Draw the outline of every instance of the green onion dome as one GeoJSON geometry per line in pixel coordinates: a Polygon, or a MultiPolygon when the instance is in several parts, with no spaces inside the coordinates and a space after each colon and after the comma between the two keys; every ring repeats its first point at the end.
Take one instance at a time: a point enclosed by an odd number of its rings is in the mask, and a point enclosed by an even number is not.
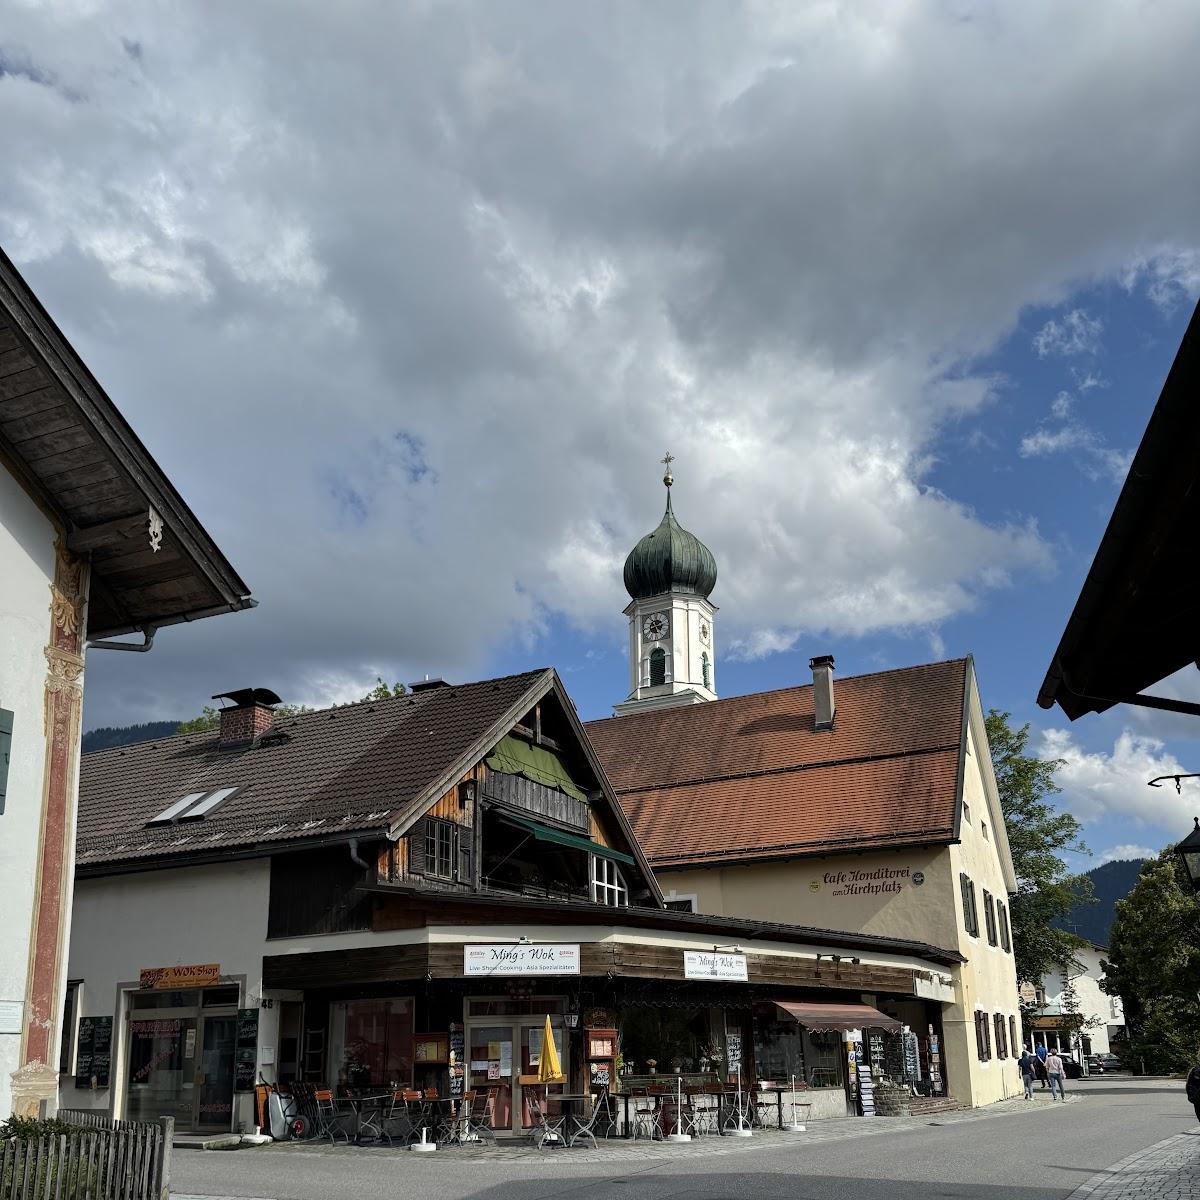
{"type": "MultiPolygon", "coordinates": [[[[712,553],[700,540],[680,525],[674,515],[668,490],[667,506],[661,521],[656,529],[642,538],[627,557],[624,567],[624,584],[630,596],[635,600],[672,592],[692,593],[707,599],[715,587],[717,579],[717,567],[712,553]]],[[[671,478],[669,472],[664,481],[670,487],[671,478]]]]}

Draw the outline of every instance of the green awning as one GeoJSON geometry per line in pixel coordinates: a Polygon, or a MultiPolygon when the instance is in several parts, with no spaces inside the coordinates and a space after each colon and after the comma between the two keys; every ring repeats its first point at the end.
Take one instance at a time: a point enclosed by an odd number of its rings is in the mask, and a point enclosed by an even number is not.
{"type": "Polygon", "coordinates": [[[636,862],[632,856],[602,845],[587,838],[564,831],[521,816],[505,812],[496,814],[504,821],[531,834],[539,841],[548,842],[585,851],[610,860],[631,866],[636,862]]]}
{"type": "Polygon", "coordinates": [[[575,784],[558,756],[547,748],[529,743],[510,734],[504,737],[485,761],[489,769],[506,774],[519,775],[544,786],[558,790],[581,801],[587,802],[587,794],[575,784]]]}

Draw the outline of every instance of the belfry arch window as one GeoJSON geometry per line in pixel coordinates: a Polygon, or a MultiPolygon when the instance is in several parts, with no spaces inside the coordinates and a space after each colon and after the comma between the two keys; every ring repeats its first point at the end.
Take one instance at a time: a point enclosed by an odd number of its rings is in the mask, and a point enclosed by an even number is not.
{"type": "Polygon", "coordinates": [[[701,657],[702,675],[702,683],[705,688],[711,688],[711,682],[710,661],[707,652],[703,652],[701,657]]]}
{"type": "Polygon", "coordinates": [[[666,653],[661,647],[657,647],[650,653],[650,686],[664,685],[666,681],[666,653]]]}

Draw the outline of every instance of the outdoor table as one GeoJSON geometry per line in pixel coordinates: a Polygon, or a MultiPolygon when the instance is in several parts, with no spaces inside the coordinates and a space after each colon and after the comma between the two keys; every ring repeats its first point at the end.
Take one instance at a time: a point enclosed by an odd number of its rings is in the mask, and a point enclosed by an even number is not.
{"type": "MultiPolygon", "coordinates": [[[[773,1093],[775,1097],[777,1120],[777,1126],[781,1131],[784,1127],[783,1112],[783,1095],[786,1090],[790,1090],[781,1085],[764,1086],[760,1085],[754,1089],[761,1096],[768,1096],[773,1093]]],[[[754,1114],[758,1114],[758,1106],[754,1104],[754,1114]]]]}
{"type": "Polygon", "coordinates": [[[576,1132],[579,1126],[586,1123],[577,1115],[583,1103],[591,1100],[591,1094],[577,1094],[555,1093],[547,1098],[557,1100],[561,1106],[561,1111],[566,1120],[567,1135],[566,1140],[568,1146],[573,1145],[576,1132]]]}
{"type": "Polygon", "coordinates": [[[362,1144],[364,1131],[372,1131],[374,1140],[378,1141],[382,1135],[382,1128],[379,1122],[384,1103],[392,1098],[392,1092],[373,1094],[355,1094],[351,1092],[344,1097],[354,1111],[356,1132],[353,1139],[356,1144],[362,1144]]]}

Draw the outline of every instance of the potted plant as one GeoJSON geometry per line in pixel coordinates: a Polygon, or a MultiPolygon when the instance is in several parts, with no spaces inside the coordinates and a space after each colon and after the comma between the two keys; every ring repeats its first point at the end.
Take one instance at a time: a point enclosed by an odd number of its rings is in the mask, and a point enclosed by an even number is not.
{"type": "Polygon", "coordinates": [[[649,1057],[646,1062],[647,1071],[649,1075],[656,1075],[657,1060],[649,1057]]]}
{"type": "Polygon", "coordinates": [[[670,1061],[670,1064],[675,1074],[681,1073],[682,1065],[683,1065],[682,1060],[679,1056],[673,1056],[670,1061]]]}

